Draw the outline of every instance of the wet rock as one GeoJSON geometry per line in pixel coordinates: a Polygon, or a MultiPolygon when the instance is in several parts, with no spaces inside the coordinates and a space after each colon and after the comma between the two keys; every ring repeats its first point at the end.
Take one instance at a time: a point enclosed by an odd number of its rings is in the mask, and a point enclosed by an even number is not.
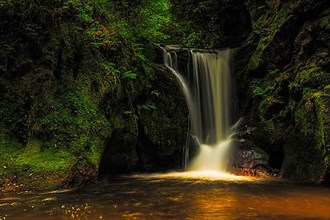
{"type": "Polygon", "coordinates": [[[260,149],[256,147],[253,148],[255,149],[237,149],[234,151],[233,158],[233,167],[231,171],[232,172],[239,175],[250,176],[260,176],[258,177],[272,176],[272,169],[269,167],[268,162],[268,158],[267,154],[260,149]]]}
{"type": "Polygon", "coordinates": [[[82,186],[93,183],[96,181],[98,172],[97,167],[93,164],[85,160],[87,159],[82,157],[77,159],[75,163],[71,166],[66,176],[59,177],[59,178],[63,178],[62,181],[62,186],[65,188],[72,188],[82,186]]]}

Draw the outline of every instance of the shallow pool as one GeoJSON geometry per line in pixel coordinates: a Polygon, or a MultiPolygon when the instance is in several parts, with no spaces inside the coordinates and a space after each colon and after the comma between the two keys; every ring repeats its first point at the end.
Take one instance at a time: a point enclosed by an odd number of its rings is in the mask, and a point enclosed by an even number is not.
{"type": "Polygon", "coordinates": [[[178,173],[170,174],[134,175],[101,181],[98,185],[72,191],[58,191],[43,193],[37,193],[6,194],[0,196],[0,220],[5,219],[291,219],[330,219],[330,189],[318,186],[292,184],[278,180],[245,178],[241,177],[212,176],[208,177],[197,175],[183,175],[178,173]]]}

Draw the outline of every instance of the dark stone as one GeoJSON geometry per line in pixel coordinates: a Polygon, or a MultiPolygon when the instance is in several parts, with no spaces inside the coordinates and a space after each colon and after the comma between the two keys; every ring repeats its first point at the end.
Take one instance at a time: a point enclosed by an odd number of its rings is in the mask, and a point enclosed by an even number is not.
{"type": "Polygon", "coordinates": [[[155,104],[156,109],[142,109],[138,111],[139,134],[137,149],[139,157],[139,167],[143,170],[150,171],[176,169],[182,169],[182,161],[183,159],[182,152],[185,147],[188,127],[188,110],[182,93],[178,83],[175,78],[167,69],[162,66],[154,66],[154,75],[151,83],[152,87],[137,99],[137,105],[151,101],[155,104]],[[154,88],[160,94],[150,96],[154,88]]]}
{"type": "Polygon", "coordinates": [[[171,0],[173,5],[172,12],[175,18],[176,22],[180,24],[182,29],[186,32],[182,43],[186,46],[190,46],[202,48],[212,48],[235,47],[239,46],[248,36],[252,28],[252,25],[248,10],[245,5],[240,1],[211,1],[205,0],[196,2],[192,0],[187,1],[171,0]]]}
{"type": "Polygon", "coordinates": [[[268,163],[268,155],[263,151],[259,148],[255,146],[249,147],[243,147],[244,145],[236,143],[236,147],[233,153],[232,164],[233,165],[229,168],[230,172],[234,173],[238,175],[253,176],[260,176],[262,177],[267,176],[271,176],[273,175],[273,171],[270,167],[268,163]]]}
{"type": "Polygon", "coordinates": [[[318,144],[314,137],[306,136],[304,134],[293,132],[289,137],[287,144],[284,147],[284,154],[285,156],[281,172],[281,176],[285,178],[293,179],[300,182],[313,182],[320,183],[325,173],[326,164],[325,160],[325,156],[322,150],[317,148],[318,144]]]}
{"type": "Polygon", "coordinates": [[[131,135],[129,131],[121,129],[122,130],[117,130],[113,131],[111,136],[105,147],[103,152],[102,157],[99,168],[99,175],[101,176],[109,174],[118,174],[130,172],[136,169],[136,165],[138,158],[135,149],[136,142],[136,138],[131,135]]]}

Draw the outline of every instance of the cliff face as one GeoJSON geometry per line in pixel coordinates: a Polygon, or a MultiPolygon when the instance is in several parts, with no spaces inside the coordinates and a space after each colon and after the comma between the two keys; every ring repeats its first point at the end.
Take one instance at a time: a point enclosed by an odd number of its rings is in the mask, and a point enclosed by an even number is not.
{"type": "Polygon", "coordinates": [[[248,123],[259,128],[251,138],[270,155],[270,164],[280,169],[283,177],[299,181],[320,182],[323,177],[327,177],[326,171],[329,159],[329,136],[330,132],[329,121],[330,71],[329,73],[330,61],[329,41],[330,15],[329,3],[325,1],[296,1],[292,2],[278,1],[267,1],[263,2],[249,1],[245,4],[251,16],[253,31],[237,52],[242,59],[246,59],[238,70],[241,76],[241,96],[242,110],[248,119],[248,123]]]}
{"type": "Polygon", "coordinates": [[[18,1],[1,1],[0,7],[0,186],[4,189],[49,189],[81,185],[95,180],[99,174],[120,173],[141,170],[169,169],[179,167],[181,151],[185,142],[185,131],[187,127],[187,112],[183,98],[174,78],[154,67],[147,61],[145,54],[153,55],[150,51],[142,49],[140,42],[145,42],[145,48],[149,45],[151,40],[162,37],[159,28],[161,22],[166,22],[166,16],[162,17],[160,8],[151,8],[157,12],[157,23],[152,27],[152,13],[146,14],[147,7],[157,7],[152,4],[142,5],[138,2],[108,1],[18,1]],[[128,16],[138,18],[140,27],[130,23],[136,22],[128,16]]]}
{"type": "Polygon", "coordinates": [[[329,143],[330,129],[329,125],[330,113],[329,97],[330,93],[329,49],[330,39],[329,31],[330,25],[330,15],[329,2],[320,0],[274,1],[260,1],[248,0],[244,2],[240,1],[206,1],[187,1],[179,3],[174,0],[179,8],[173,10],[179,24],[186,23],[188,29],[192,26],[192,32],[186,32],[182,27],[181,40],[184,43],[212,48],[235,47],[236,53],[235,59],[236,65],[236,71],[239,87],[240,113],[245,122],[245,128],[252,132],[244,132],[245,145],[254,148],[261,148],[269,155],[269,165],[274,169],[279,169],[282,176],[296,181],[311,182],[329,181],[329,143]],[[222,22],[212,23],[218,19],[231,20],[231,32],[226,31],[226,24],[222,22]],[[211,16],[211,20],[197,19],[208,10],[220,13],[205,14],[206,17],[211,16]],[[200,32],[201,37],[194,41],[191,40],[191,36],[198,36],[200,32]],[[213,29],[218,31],[215,37],[213,29]],[[185,7],[188,11],[182,12],[185,7]],[[213,24],[211,29],[209,23],[213,24]],[[199,27],[197,31],[194,27],[199,27]]]}

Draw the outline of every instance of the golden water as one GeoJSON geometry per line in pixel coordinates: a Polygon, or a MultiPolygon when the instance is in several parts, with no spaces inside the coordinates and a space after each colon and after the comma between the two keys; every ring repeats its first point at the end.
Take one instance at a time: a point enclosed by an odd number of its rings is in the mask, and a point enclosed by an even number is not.
{"type": "Polygon", "coordinates": [[[330,219],[330,189],[317,186],[296,185],[275,180],[257,179],[243,177],[227,176],[213,171],[207,174],[196,172],[162,174],[140,175],[129,176],[113,179],[109,182],[104,182],[92,187],[76,191],[40,193],[4,194],[0,194],[0,219],[44,220],[57,219],[136,219],[211,219],[222,220],[261,219],[298,220],[317,219],[326,220],[330,219]]]}

